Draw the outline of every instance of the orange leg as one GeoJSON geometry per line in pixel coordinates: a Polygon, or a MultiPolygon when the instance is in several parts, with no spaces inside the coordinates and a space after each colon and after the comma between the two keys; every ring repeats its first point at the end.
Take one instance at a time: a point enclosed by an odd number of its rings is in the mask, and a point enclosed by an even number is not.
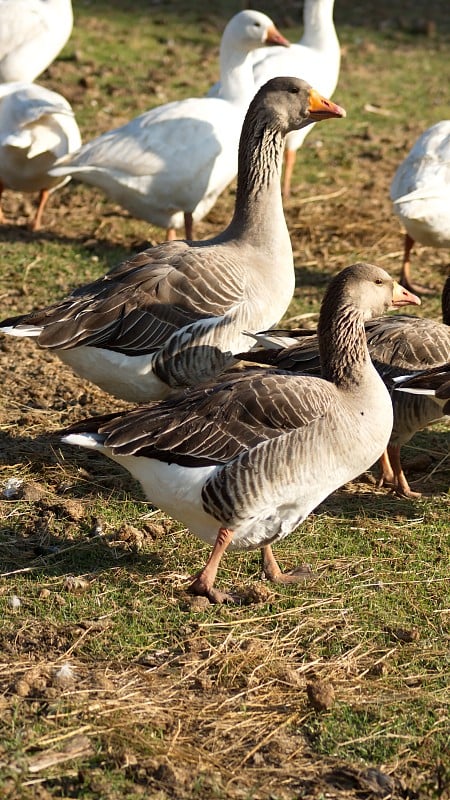
{"type": "Polygon", "coordinates": [[[284,159],[284,168],[283,191],[283,195],[284,199],[289,199],[291,192],[291,184],[293,171],[296,159],[296,151],[285,148],[284,159]]]}
{"type": "MultiPolygon", "coordinates": [[[[185,238],[189,241],[193,239],[193,218],[191,212],[184,212],[185,232],[185,238]]],[[[177,234],[175,227],[171,227],[166,230],[166,241],[173,241],[180,238],[177,234]]]]}
{"type": "Polygon", "coordinates": [[[189,588],[190,592],[197,595],[205,596],[213,603],[236,602],[235,598],[228,594],[220,591],[214,588],[214,583],[221,558],[230,544],[234,534],[234,531],[224,528],[220,528],[213,548],[205,566],[198,574],[189,588]]]}
{"type": "Polygon", "coordinates": [[[378,483],[378,487],[381,487],[385,485],[390,486],[395,486],[395,477],[394,473],[389,457],[388,450],[386,449],[379,460],[381,471],[381,475],[378,483]]]}
{"type": "Polygon", "coordinates": [[[267,579],[275,583],[284,584],[291,584],[303,582],[316,576],[312,571],[309,565],[303,564],[293,570],[283,573],[280,568],[273,554],[272,547],[269,545],[261,548],[262,558],[262,565],[263,571],[267,579]]]}
{"type": "Polygon", "coordinates": [[[42,189],[39,196],[38,208],[37,209],[36,214],[30,226],[32,231],[38,231],[41,227],[42,217],[44,209],[49,197],[49,190],[45,189],[42,189]]]}
{"type": "Polygon", "coordinates": [[[434,292],[426,287],[414,284],[411,278],[411,271],[410,254],[415,240],[407,233],[405,233],[403,262],[400,280],[401,285],[402,285],[410,291],[422,294],[431,294],[434,292]]]}
{"type": "Polygon", "coordinates": [[[396,445],[388,445],[388,452],[389,458],[394,475],[394,484],[396,489],[396,493],[403,497],[412,498],[416,498],[421,496],[420,493],[412,491],[406,478],[401,464],[400,453],[400,446],[396,445]]]}

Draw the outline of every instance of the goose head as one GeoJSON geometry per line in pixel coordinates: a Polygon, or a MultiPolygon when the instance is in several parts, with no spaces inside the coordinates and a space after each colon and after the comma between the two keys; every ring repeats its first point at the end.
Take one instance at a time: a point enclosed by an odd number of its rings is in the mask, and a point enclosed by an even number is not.
{"type": "Polygon", "coordinates": [[[334,308],[353,308],[362,314],[364,320],[380,316],[390,309],[412,304],[421,305],[420,299],[397,282],[382,268],[368,263],[361,262],[352,265],[341,271],[331,282],[324,301],[326,307],[327,296],[331,296],[334,308]]]}
{"type": "Polygon", "coordinates": [[[347,115],[345,109],[328,99],[324,97],[304,80],[288,76],[273,78],[262,86],[255,97],[255,101],[265,108],[271,116],[276,115],[280,132],[285,135],[291,131],[300,129],[317,121],[329,118],[343,118],[347,115]],[[280,102],[280,96],[286,95],[286,102],[280,102]]]}
{"type": "Polygon", "coordinates": [[[276,27],[271,19],[265,14],[251,9],[247,9],[240,12],[233,16],[226,26],[222,39],[221,49],[232,46],[236,50],[242,50],[243,54],[256,47],[263,47],[269,45],[280,45],[285,47],[289,47],[290,43],[280,32],[276,27]]]}

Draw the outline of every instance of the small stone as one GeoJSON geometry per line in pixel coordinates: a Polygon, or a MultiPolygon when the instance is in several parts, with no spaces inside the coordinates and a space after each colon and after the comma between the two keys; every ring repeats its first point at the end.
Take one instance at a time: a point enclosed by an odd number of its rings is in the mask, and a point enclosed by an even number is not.
{"type": "Polygon", "coordinates": [[[53,681],[54,684],[61,688],[68,688],[74,684],[75,680],[74,670],[72,666],[68,663],[61,666],[57,671],[54,676],[53,681]]]}
{"type": "Polygon", "coordinates": [[[19,597],[15,595],[12,595],[9,599],[9,605],[12,611],[18,611],[21,606],[21,601],[19,597]]]}
{"type": "Polygon", "coordinates": [[[90,582],[80,576],[67,576],[64,582],[63,586],[66,591],[74,593],[82,593],[87,590],[90,586],[90,582]]]}
{"type": "Polygon", "coordinates": [[[49,598],[51,594],[50,590],[46,588],[42,588],[39,593],[39,599],[40,599],[44,600],[49,598]]]}
{"type": "Polygon", "coordinates": [[[17,499],[22,496],[22,492],[23,480],[16,478],[9,478],[6,482],[3,488],[3,497],[6,499],[17,499]]]}

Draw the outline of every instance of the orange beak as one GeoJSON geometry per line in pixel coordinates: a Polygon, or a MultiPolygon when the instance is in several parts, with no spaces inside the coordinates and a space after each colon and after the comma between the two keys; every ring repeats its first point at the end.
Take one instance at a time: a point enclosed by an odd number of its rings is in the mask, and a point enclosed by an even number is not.
{"type": "Polygon", "coordinates": [[[267,33],[267,37],[264,45],[279,45],[283,46],[288,47],[290,46],[290,42],[281,34],[275,26],[273,26],[268,29],[267,33]]]}
{"type": "Polygon", "coordinates": [[[342,118],[346,117],[346,113],[345,109],[327,99],[318,93],[315,89],[311,88],[309,92],[309,105],[308,109],[309,113],[309,119],[313,121],[319,121],[328,118],[342,118]]]}
{"type": "Polygon", "coordinates": [[[397,281],[393,281],[393,290],[392,307],[399,307],[410,304],[421,305],[421,301],[419,297],[410,292],[398,283],[397,281]]]}

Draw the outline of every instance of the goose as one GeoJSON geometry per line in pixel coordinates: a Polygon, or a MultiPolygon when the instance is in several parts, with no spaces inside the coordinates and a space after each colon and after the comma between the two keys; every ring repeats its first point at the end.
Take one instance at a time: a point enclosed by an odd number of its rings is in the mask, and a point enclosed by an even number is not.
{"type": "MultiPolygon", "coordinates": [[[[305,0],[303,8],[303,34],[299,41],[290,45],[289,49],[279,47],[263,48],[253,52],[253,77],[256,90],[271,78],[282,75],[291,75],[304,79],[316,87],[324,95],[328,97],[332,95],[338,82],[340,66],[340,47],[333,19],[334,0],[305,0]]],[[[289,198],[291,191],[292,175],[296,159],[296,153],[311,129],[310,128],[288,133],[286,140],[284,161],[283,198],[289,198]]],[[[212,97],[221,97],[222,88],[220,80],[210,88],[208,95],[212,97]]]]}
{"type": "MultiPolygon", "coordinates": [[[[444,387],[449,383],[446,368],[450,359],[450,275],[445,283],[442,295],[443,322],[406,314],[385,316],[365,322],[365,330],[369,352],[377,370],[391,392],[394,416],[393,427],[388,446],[380,459],[381,475],[379,484],[393,487],[398,495],[408,498],[420,497],[420,493],[412,490],[406,477],[401,462],[401,447],[409,441],[415,433],[432,424],[448,419],[450,409],[444,387]],[[418,388],[413,392],[404,393],[406,386],[397,383],[398,375],[406,373],[417,373],[416,386],[420,387],[420,378],[426,391],[418,388]],[[434,381],[427,380],[431,369],[434,381]]],[[[312,332],[298,332],[280,330],[257,334],[253,337],[265,349],[250,351],[238,355],[247,362],[264,363],[277,368],[318,374],[320,370],[318,337],[312,332]]]]}
{"type": "Polygon", "coordinates": [[[63,96],[35,83],[13,82],[0,85],[0,222],[5,222],[1,206],[1,200],[4,189],[10,189],[21,192],[39,192],[39,204],[31,228],[36,231],[41,227],[42,215],[50,193],[70,180],[69,176],[61,178],[49,176],[49,169],[60,156],[78,148],[81,143],[80,132],[71,106],[63,96]]]}
{"type": "Polygon", "coordinates": [[[416,241],[426,246],[437,247],[450,247],[450,120],[443,120],[429,127],[417,140],[409,153],[396,170],[390,186],[390,197],[393,203],[393,209],[405,229],[403,261],[400,282],[410,289],[425,293],[431,292],[427,287],[415,286],[411,278],[410,254],[413,246],[416,241]]]}
{"type": "MultiPolygon", "coordinates": [[[[304,30],[302,38],[287,50],[277,47],[270,50],[266,49],[256,54],[253,70],[255,85],[257,89],[271,78],[281,75],[293,75],[308,81],[327,97],[331,97],[338,82],[340,67],[340,47],[333,19],[334,0],[305,0],[303,8],[303,18],[304,30]]],[[[284,161],[283,196],[289,198],[291,191],[291,185],[297,150],[301,147],[307,135],[311,130],[311,126],[308,130],[297,131],[289,133],[286,139],[284,161]]]]}
{"type": "Polygon", "coordinates": [[[220,68],[224,88],[220,98],[193,97],[173,102],[151,109],[122,126],[106,133],[85,144],[78,153],[66,157],[53,170],[54,175],[72,174],[74,178],[97,187],[131,214],[166,229],[166,240],[177,238],[177,231],[184,223],[186,239],[193,239],[193,222],[200,220],[208,213],[221,193],[236,175],[238,146],[243,120],[254,91],[250,53],[256,48],[269,44],[289,45],[268,16],[257,11],[245,10],[233,16],[223,31],[220,50],[220,68]]]}
{"type": "Polygon", "coordinates": [[[343,269],[331,282],[322,302],[318,329],[322,377],[302,376],[287,372],[263,370],[222,377],[218,383],[187,389],[184,393],[125,412],[83,420],[62,432],[63,443],[97,450],[123,466],[140,483],[147,498],[165,512],[184,523],[194,534],[212,546],[209,558],[190,586],[190,592],[207,597],[212,602],[228,602],[233,596],[214,587],[219,561],[226,550],[261,549],[265,576],[276,583],[294,583],[304,578],[304,569],[282,573],[270,546],[290,534],[329,494],[373,464],[386,448],[392,428],[392,406],[389,393],[371,362],[364,333],[364,318],[398,305],[421,302],[418,298],[394,282],[385,271],[371,264],[360,263],[343,269]]]}
{"type": "Polygon", "coordinates": [[[0,328],[5,334],[36,337],[39,346],[51,349],[80,375],[120,398],[136,402],[163,398],[172,391],[212,379],[233,360],[233,354],[243,349],[247,340],[243,330],[257,330],[266,322],[275,323],[285,313],[294,292],[293,253],[282,206],[280,175],[284,137],[288,131],[320,119],[346,116],[343,109],[320,95],[306,83],[295,78],[282,77],[268,82],[253,98],[245,118],[240,141],[238,179],[234,214],[228,228],[212,239],[193,242],[179,240],[163,243],[139,253],[112,270],[103,277],[74,291],[68,298],[45,309],[3,321],[0,328]]]}
{"type": "Polygon", "coordinates": [[[73,25],[73,14],[71,0],[0,0],[0,82],[33,82],[55,59],[70,37],[73,25]]]}

